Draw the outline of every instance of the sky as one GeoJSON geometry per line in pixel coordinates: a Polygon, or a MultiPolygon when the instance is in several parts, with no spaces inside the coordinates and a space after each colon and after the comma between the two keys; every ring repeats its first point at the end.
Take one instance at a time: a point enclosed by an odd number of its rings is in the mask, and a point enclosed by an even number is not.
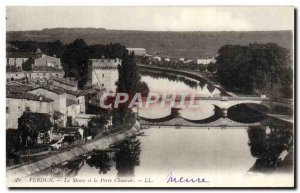
{"type": "Polygon", "coordinates": [[[294,11],[293,7],[199,7],[99,7],[95,6],[91,7],[61,7],[41,6],[37,7],[23,6],[8,6],[6,9],[6,25],[7,31],[38,30],[46,28],[51,28],[64,27],[69,28],[78,27],[82,28],[87,27],[126,30],[164,31],[262,31],[285,30],[293,30],[294,26],[294,11]]]}

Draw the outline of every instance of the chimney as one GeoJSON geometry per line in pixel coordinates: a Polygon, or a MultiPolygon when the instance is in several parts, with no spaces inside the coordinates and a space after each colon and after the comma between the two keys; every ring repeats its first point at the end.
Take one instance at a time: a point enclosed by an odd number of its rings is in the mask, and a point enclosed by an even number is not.
{"type": "Polygon", "coordinates": [[[43,99],[42,95],[40,95],[39,98],[40,101],[44,100],[43,99]]]}
{"type": "Polygon", "coordinates": [[[104,62],[104,58],[106,57],[102,56],[102,62],[104,62]]]}

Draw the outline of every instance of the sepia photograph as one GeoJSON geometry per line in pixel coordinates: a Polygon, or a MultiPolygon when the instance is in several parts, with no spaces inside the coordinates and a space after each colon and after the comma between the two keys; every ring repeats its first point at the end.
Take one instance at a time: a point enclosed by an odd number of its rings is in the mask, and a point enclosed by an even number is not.
{"type": "Polygon", "coordinates": [[[5,22],[6,46],[6,117],[6,186],[10,188],[178,188],[295,188],[296,173],[295,168],[295,81],[295,7],[289,6],[6,6],[5,22]]]}

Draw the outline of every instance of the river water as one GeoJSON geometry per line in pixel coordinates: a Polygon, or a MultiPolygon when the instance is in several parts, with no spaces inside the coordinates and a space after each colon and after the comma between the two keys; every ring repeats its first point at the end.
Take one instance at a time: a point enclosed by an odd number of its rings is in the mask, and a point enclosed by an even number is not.
{"type": "MultiPolygon", "coordinates": [[[[284,164],[275,162],[281,153],[287,149],[291,149],[293,145],[291,141],[293,136],[292,129],[287,126],[267,126],[269,127],[243,128],[228,128],[182,127],[179,130],[174,127],[151,127],[144,130],[144,135],[138,136],[125,142],[115,146],[120,151],[109,153],[95,153],[78,159],[66,165],[53,168],[42,173],[51,173],[57,176],[75,176],[120,177],[124,176],[129,177],[138,177],[145,176],[154,178],[164,180],[169,173],[182,175],[207,177],[211,181],[219,181],[223,178],[229,179],[235,176],[237,180],[241,177],[254,173],[266,174],[271,176],[280,173],[286,173],[292,175],[292,159],[287,159],[284,164]]],[[[193,92],[207,96],[212,96],[221,95],[219,90],[212,88],[208,89],[207,85],[195,86],[191,86],[181,81],[176,81],[160,77],[143,76],[141,80],[146,81],[151,91],[181,91],[193,92]]],[[[170,114],[170,109],[163,110],[158,108],[149,110],[139,111],[139,115],[150,118],[156,118],[163,117],[170,114]]],[[[181,115],[192,119],[196,114],[198,120],[199,117],[206,118],[214,114],[214,106],[209,106],[194,113],[186,113],[181,115]]]]}

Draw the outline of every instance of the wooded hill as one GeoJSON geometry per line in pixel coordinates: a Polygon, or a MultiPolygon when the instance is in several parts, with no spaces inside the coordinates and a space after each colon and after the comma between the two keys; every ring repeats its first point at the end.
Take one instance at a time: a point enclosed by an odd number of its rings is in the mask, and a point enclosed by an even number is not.
{"type": "Polygon", "coordinates": [[[117,42],[128,47],[139,47],[146,48],[148,54],[173,57],[185,57],[189,58],[210,57],[215,55],[220,47],[228,44],[247,45],[250,43],[275,43],[282,47],[291,50],[293,39],[293,35],[292,31],[268,31],[258,32],[254,31],[234,32],[172,32],[150,31],[142,31],[108,30],[101,28],[55,28],[51,29],[45,29],[37,31],[19,31],[7,32],[7,41],[14,41],[18,40],[23,41],[27,40],[40,41],[52,41],[61,40],[64,44],[72,42],[76,39],[83,38],[87,44],[107,44],[117,42]]]}

